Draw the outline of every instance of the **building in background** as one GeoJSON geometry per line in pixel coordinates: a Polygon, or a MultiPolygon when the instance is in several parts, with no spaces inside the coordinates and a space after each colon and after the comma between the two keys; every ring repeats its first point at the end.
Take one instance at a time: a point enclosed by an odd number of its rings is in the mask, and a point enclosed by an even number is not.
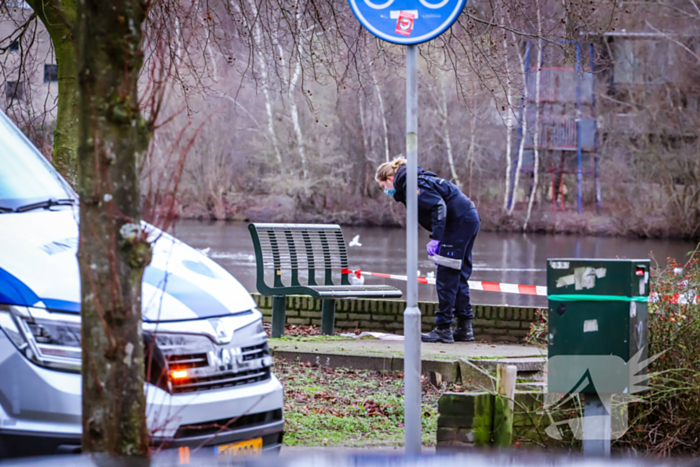
{"type": "Polygon", "coordinates": [[[32,18],[32,10],[27,3],[21,0],[5,0],[0,10],[0,108],[13,118],[42,151],[45,155],[49,156],[53,129],[55,124],[58,90],[58,72],[52,45],[48,33],[37,18],[32,18]]]}

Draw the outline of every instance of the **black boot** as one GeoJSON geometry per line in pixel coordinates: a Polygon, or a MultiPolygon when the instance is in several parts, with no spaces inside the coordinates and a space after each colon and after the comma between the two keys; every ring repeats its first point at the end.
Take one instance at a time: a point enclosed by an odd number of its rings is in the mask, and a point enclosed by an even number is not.
{"type": "Polygon", "coordinates": [[[472,319],[467,319],[465,320],[458,320],[457,328],[455,330],[453,336],[454,341],[463,342],[474,341],[475,339],[473,334],[472,325],[472,319]]]}
{"type": "Polygon", "coordinates": [[[434,342],[447,343],[454,343],[453,332],[451,326],[445,327],[438,327],[434,329],[434,330],[427,334],[421,334],[421,341],[423,342],[436,343],[434,342]]]}

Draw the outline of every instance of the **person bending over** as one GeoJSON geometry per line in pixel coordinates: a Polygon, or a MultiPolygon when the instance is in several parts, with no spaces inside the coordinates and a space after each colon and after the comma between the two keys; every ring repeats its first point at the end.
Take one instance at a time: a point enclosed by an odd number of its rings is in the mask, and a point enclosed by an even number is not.
{"type": "MultiPolygon", "coordinates": [[[[422,334],[422,341],[448,343],[474,340],[472,325],[473,314],[468,283],[472,270],[472,251],[480,226],[480,218],[473,202],[452,183],[418,167],[418,222],[422,227],[431,232],[430,241],[426,246],[429,256],[438,255],[462,260],[461,271],[438,264],[436,284],[439,306],[435,318],[436,327],[429,334],[422,334]],[[453,333],[452,326],[453,318],[457,317],[457,327],[453,333]]],[[[390,162],[383,163],[377,169],[375,178],[386,194],[392,196],[395,201],[406,204],[406,160],[399,157],[390,162]]]]}

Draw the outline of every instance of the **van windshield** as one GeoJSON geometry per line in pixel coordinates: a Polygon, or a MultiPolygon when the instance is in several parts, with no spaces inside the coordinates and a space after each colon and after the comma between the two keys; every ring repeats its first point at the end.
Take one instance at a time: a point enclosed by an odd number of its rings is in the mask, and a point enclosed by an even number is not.
{"type": "Polygon", "coordinates": [[[13,212],[19,208],[35,204],[41,206],[50,200],[59,204],[71,204],[77,200],[75,193],[52,166],[4,113],[0,110],[0,212],[13,212]]]}

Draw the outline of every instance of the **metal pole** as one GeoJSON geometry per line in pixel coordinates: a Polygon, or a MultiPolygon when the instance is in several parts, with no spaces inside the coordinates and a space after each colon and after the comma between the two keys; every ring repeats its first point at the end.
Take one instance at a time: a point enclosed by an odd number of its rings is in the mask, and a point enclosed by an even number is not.
{"type": "Polygon", "coordinates": [[[407,247],[407,307],[404,313],[404,374],[405,396],[404,402],[405,410],[405,452],[415,454],[421,452],[422,437],[421,430],[421,318],[418,306],[417,283],[418,224],[417,183],[417,132],[418,128],[417,115],[417,45],[408,45],[406,49],[406,146],[407,168],[407,247]]]}
{"type": "Polygon", "coordinates": [[[581,105],[581,51],[580,44],[576,43],[576,91],[577,107],[576,116],[577,138],[577,212],[582,214],[582,154],[581,131],[581,120],[582,116],[581,105]]]}
{"type": "Polygon", "coordinates": [[[585,394],[584,407],[583,434],[583,452],[585,456],[592,456],[609,457],[611,446],[611,394],[585,394]]]}

